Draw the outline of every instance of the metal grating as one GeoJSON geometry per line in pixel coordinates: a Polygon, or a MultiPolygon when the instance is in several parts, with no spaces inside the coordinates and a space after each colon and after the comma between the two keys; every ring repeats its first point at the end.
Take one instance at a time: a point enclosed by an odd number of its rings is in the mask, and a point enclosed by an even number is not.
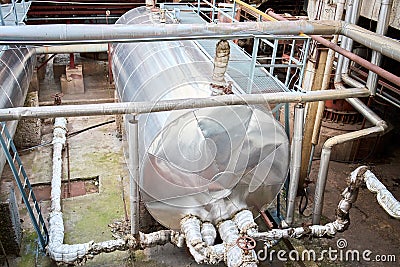
{"type": "MultiPolygon", "coordinates": [[[[0,18],[4,24],[6,26],[10,26],[17,25],[24,22],[26,16],[31,4],[31,2],[26,2],[24,1],[20,3],[15,3],[15,12],[14,9],[13,4],[7,4],[1,5],[1,10],[2,18],[0,18]]],[[[0,25],[1,26],[2,22],[0,25]]]]}
{"type": "MultiPolygon", "coordinates": [[[[243,91],[248,91],[249,80],[251,65],[251,58],[237,45],[232,41],[230,43],[231,51],[230,59],[228,67],[227,74],[243,91]]],[[[287,91],[282,83],[272,77],[265,69],[255,67],[252,90],[255,94],[256,92],[271,93],[282,92],[287,91]]],[[[215,56],[215,48],[218,41],[210,39],[208,40],[197,40],[197,43],[202,51],[212,60],[215,56]]],[[[185,12],[181,12],[181,24],[198,24],[207,23],[194,11],[185,12]]],[[[182,10],[188,10],[190,6],[174,5],[164,5],[169,10],[173,10],[173,8],[179,8],[182,10]]]]}

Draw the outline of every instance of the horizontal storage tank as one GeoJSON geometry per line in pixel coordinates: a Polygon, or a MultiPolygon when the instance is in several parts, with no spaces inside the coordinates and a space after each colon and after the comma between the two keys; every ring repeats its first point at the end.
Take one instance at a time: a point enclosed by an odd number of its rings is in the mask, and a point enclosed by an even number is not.
{"type": "MultiPolygon", "coordinates": [[[[180,220],[187,214],[195,215],[204,221],[217,222],[230,217],[237,212],[246,208],[255,212],[271,203],[281,188],[287,175],[289,156],[288,140],[282,127],[273,117],[270,111],[260,106],[226,106],[200,109],[152,113],[139,115],[140,191],[141,197],[152,216],[162,224],[171,229],[180,229],[180,220]]],[[[195,41],[169,41],[167,42],[126,43],[113,45],[113,71],[116,87],[121,101],[155,101],[189,98],[202,98],[211,96],[210,86],[212,74],[213,64],[199,48],[195,41]]],[[[159,28],[159,15],[143,7],[129,11],[116,22],[121,24],[150,23],[159,28]]]]}
{"type": "Polygon", "coordinates": [[[33,54],[32,49],[23,48],[15,46],[0,46],[0,87],[1,91],[0,98],[0,108],[9,108],[22,106],[25,100],[30,81],[32,77],[34,67],[35,67],[36,58],[33,54]]]}
{"type": "MultiPolygon", "coordinates": [[[[33,49],[29,49],[25,47],[19,47],[9,45],[11,46],[0,46],[0,108],[9,108],[23,106],[28,90],[36,62],[36,57],[34,54],[33,49]]],[[[17,121],[12,121],[7,123],[10,133],[13,135],[16,129],[17,121]]],[[[2,172],[5,161],[5,155],[1,150],[0,155],[0,173],[2,172]]]]}

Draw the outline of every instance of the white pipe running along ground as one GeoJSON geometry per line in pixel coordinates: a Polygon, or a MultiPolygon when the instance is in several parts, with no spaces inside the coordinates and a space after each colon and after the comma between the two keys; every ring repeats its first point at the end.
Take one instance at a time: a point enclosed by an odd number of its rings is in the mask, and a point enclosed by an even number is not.
{"type": "Polygon", "coordinates": [[[176,232],[169,230],[164,230],[148,234],[139,233],[139,241],[129,234],[123,239],[112,240],[96,243],[92,241],[80,244],[64,244],[64,231],[63,216],[61,210],[61,184],[62,162],[62,149],[66,142],[67,122],[66,118],[56,118],[54,123],[53,146],[53,175],[51,183],[51,209],[49,217],[49,242],[47,247],[47,251],[51,259],[59,263],[70,264],[78,264],[94,256],[104,252],[108,253],[117,250],[126,250],[136,248],[140,246],[142,248],[169,243],[179,246],[183,246],[183,236],[176,232]]]}
{"type": "Polygon", "coordinates": [[[58,262],[69,263],[73,263],[77,261],[83,260],[89,255],[91,251],[103,250],[104,249],[113,251],[125,246],[125,240],[113,240],[95,244],[93,241],[88,243],[71,245],[63,244],[64,238],[64,227],[61,209],[61,185],[62,163],[62,149],[66,142],[67,122],[66,118],[56,118],[54,123],[53,144],[53,174],[51,184],[51,211],[49,217],[49,242],[47,248],[48,253],[52,259],[58,262]]]}
{"type": "Polygon", "coordinates": [[[351,173],[348,178],[348,185],[341,194],[342,198],[339,203],[336,212],[336,220],[324,225],[316,225],[293,228],[281,229],[274,229],[267,232],[255,233],[249,235],[256,240],[263,241],[268,248],[279,240],[283,238],[300,238],[305,236],[318,237],[333,237],[336,233],[345,231],[348,227],[350,223],[349,216],[349,212],[354,202],[356,201],[360,187],[363,182],[365,169],[357,169],[351,173]]]}
{"type": "MultiPolygon", "coordinates": [[[[400,219],[400,203],[392,194],[379,180],[370,170],[366,170],[363,174],[364,181],[369,191],[377,194],[376,197],[378,202],[383,209],[393,218],[400,219]]],[[[355,175],[363,169],[367,169],[367,166],[361,166],[351,173],[355,175]]]]}

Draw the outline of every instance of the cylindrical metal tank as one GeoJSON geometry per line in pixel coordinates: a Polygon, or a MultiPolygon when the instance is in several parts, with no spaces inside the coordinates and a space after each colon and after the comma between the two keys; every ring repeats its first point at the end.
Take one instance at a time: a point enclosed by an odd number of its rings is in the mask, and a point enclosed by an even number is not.
{"type": "Polygon", "coordinates": [[[0,46],[0,91],[1,89],[0,98],[0,108],[8,108],[17,107],[23,105],[32,75],[36,59],[33,55],[32,49],[24,48],[13,46],[0,46]]]}
{"type": "MultiPolygon", "coordinates": [[[[32,76],[36,61],[36,57],[34,54],[33,49],[29,49],[25,47],[9,46],[0,46],[0,108],[9,108],[23,106],[32,76]]],[[[17,123],[16,121],[6,123],[12,136],[16,129],[17,123]]],[[[5,161],[5,155],[1,150],[0,155],[0,173],[2,172],[5,161]]]]}
{"type": "MultiPolygon", "coordinates": [[[[269,110],[258,106],[227,106],[190,110],[186,110],[145,114],[139,116],[140,190],[141,196],[152,216],[162,224],[171,229],[180,229],[180,220],[186,215],[191,214],[213,223],[230,217],[237,212],[246,208],[256,212],[272,202],[281,188],[287,175],[289,156],[288,140],[282,127],[273,117],[269,110]]],[[[167,42],[127,43],[113,45],[113,71],[116,87],[121,101],[157,101],[171,99],[196,98],[211,96],[210,86],[213,64],[202,52],[194,41],[171,41],[167,42]]],[[[144,7],[132,10],[121,17],[116,23],[159,23],[159,16],[144,7]]]]}

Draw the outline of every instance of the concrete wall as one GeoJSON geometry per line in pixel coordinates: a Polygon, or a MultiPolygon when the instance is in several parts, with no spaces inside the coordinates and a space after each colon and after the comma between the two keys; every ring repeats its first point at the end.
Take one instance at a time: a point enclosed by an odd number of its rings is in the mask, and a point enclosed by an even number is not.
{"type": "MultiPolygon", "coordinates": [[[[16,133],[14,137],[14,141],[15,145],[19,148],[31,147],[37,145],[41,143],[41,119],[27,119],[19,121],[16,133]]],[[[30,107],[37,107],[39,104],[38,95],[38,91],[29,92],[26,98],[24,105],[30,107]]]]}
{"type": "Polygon", "coordinates": [[[5,200],[1,199],[0,202],[0,239],[5,251],[7,255],[19,255],[22,237],[22,231],[15,195],[12,189],[10,189],[8,196],[5,200]]]}

